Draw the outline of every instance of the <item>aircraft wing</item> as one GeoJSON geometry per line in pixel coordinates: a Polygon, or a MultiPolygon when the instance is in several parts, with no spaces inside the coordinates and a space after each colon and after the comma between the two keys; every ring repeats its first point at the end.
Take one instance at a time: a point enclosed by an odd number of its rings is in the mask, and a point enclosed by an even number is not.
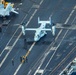
{"type": "MultiPolygon", "coordinates": [[[[35,31],[40,28],[25,28],[25,30],[34,31],[35,31]]],[[[51,31],[50,27],[49,29],[40,29],[43,31],[51,31]]]]}
{"type": "Polygon", "coordinates": [[[49,29],[40,29],[43,31],[51,31],[50,27],[49,29]]]}
{"type": "Polygon", "coordinates": [[[36,28],[25,28],[25,30],[32,31],[36,31],[38,29],[36,28]]]}
{"type": "Polygon", "coordinates": [[[56,26],[56,28],[68,29],[75,30],[76,29],[76,25],[72,25],[66,24],[57,23],[56,26]]]}

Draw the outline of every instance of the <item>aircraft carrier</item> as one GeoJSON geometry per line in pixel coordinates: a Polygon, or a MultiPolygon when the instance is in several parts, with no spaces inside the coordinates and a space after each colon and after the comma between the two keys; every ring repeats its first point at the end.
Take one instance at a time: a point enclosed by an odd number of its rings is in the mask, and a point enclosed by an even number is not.
{"type": "Polygon", "coordinates": [[[39,27],[38,21],[38,17],[40,17],[42,21],[43,20],[48,20],[49,16],[50,18],[51,16],[53,24],[54,23],[60,23],[64,25],[64,24],[66,25],[65,27],[69,25],[71,26],[75,26],[76,24],[76,0],[20,0],[22,1],[18,0],[21,2],[16,2],[14,6],[19,13],[19,15],[13,15],[13,14],[6,20],[2,20],[4,19],[0,18],[0,25],[5,25],[0,28],[2,28],[2,32],[0,32],[0,75],[59,75],[66,67],[76,56],[76,29],[57,28],[55,37],[54,38],[50,32],[47,32],[47,35],[39,40],[40,41],[36,42],[33,41],[34,35],[35,32],[33,31],[34,32],[27,31],[25,36],[23,36],[20,24],[24,23],[24,24],[28,29],[28,27],[37,28],[39,27]],[[23,57],[23,56],[26,58],[21,60],[21,57],[23,57]],[[24,40],[24,39],[26,39],[26,44],[24,40]]]}

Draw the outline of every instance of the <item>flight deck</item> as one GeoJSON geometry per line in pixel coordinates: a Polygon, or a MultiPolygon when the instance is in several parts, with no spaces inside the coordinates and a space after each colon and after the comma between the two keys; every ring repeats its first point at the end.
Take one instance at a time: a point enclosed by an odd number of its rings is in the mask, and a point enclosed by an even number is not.
{"type": "MultiPolygon", "coordinates": [[[[76,0],[21,0],[19,4],[19,1],[18,3],[16,2],[14,6],[16,10],[19,14],[18,15],[12,14],[7,18],[7,25],[0,27],[2,28],[2,32],[0,32],[0,75],[59,75],[63,70],[76,56],[76,29],[69,29],[65,27],[66,28],[56,28],[56,32],[54,37],[51,32],[47,32],[47,34],[38,41],[34,41],[34,37],[35,31],[26,31],[26,34],[24,35],[23,36],[21,26],[23,22],[24,24],[24,26],[28,28],[37,28],[41,25],[39,24],[38,23],[38,18],[39,16],[41,20],[48,20],[49,17],[51,17],[51,21],[56,24],[56,23],[60,23],[60,24],[64,25],[64,24],[68,26],[69,25],[71,26],[76,25],[76,0]],[[25,60],[22,61],[21,59],[24,55],[25,60]]],[[[5,19],[2,19],[0,16],[0,25],[4,25],[2,24],[5,23],[5,19]]],[[[49,25],[46,26],[49,28],[49,25]]]]}

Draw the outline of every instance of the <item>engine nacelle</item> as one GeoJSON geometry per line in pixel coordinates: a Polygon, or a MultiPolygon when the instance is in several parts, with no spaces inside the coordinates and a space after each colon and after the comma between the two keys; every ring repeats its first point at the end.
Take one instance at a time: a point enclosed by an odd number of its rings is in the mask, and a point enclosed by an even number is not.
{"type": "Polygon", "coordinates": [[[52,35],[55,36],[55,28],[56,30],[55,26],[52,26],[52,35]]]}
{"type": "Polygon", "coordinates": [[[23,25],[21,26],[23,35],[25,35],[25,29],[23,25]]]}

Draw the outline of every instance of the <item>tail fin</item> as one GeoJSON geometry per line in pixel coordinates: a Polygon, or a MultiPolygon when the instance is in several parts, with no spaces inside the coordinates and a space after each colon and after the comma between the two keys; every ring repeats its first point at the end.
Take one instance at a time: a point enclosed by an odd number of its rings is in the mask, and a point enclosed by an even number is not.
{"type": "Polygon", "coordinates": [[[51,21],[51,17],[49,17],[50,26],[52,24],[51,21]]]}

